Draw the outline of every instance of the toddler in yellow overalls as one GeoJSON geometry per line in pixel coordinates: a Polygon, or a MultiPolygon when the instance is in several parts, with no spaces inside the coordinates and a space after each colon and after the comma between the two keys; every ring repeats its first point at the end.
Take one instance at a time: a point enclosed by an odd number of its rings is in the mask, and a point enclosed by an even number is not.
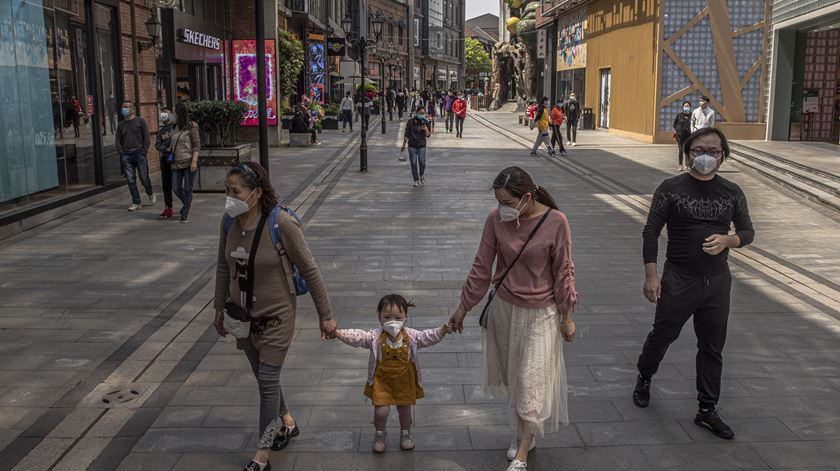
{"type": "Polygon", "coordinates": [[[350,346],[370,349],[369,373],[364,392],[365,396],[371,399],[374,406],[374,424],[376,430],[372,449],[379,454],[386,450],[386,425],[391,405],[396,406],[401,426],[400,447],[404,450],[414,449],[414,441],[411,433],[412,415],[411,406],[415,405],[417,399],[424,397],[417,350],[440,343],[445,335],[453,331],[452,326],[447,323],[438,328],[420,331],[403,326],[409,309],[414,306],[402,296],[391,293],[380,300],[377,310],[382,329],[365,330],[353,329],[336,329],[336,337],[350,346]]]}

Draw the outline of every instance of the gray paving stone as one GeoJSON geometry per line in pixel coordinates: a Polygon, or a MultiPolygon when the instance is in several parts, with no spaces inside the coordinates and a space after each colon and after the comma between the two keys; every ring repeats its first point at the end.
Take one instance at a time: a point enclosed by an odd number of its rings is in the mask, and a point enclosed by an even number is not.
{"type": "MultiPolygon", "coordinates": [[[[414,427],[412,431],[416,445],[415,452],[450,450],[473,450],[467,427],[414,427]]],[[[372,427],[362,428],[359,447],[359,452],[370,452],[374,435],[374,428],[372,427]]],[[[387,438],[387,446],[390,451],[401,451],[399,446],[400,436],[400,427],[389,427],[387,438]]]]}
{"type": "MultiPolygon", "coordinates": [[[[735,442],[751,443],[756,442],[785,441],[797,440],[796,434],[778,418],[729,418],[722,412],[722,417],[735,433],[735,442]]],[[[694,424],[690,416],[686,416],[685,420],[679,421],[695,443],[719,443],[720,439],[705,429],[694,424]]]]}
{"type": "Polygon", "coordinates": [[[251,429],[235,428],[166,428],[162,429],[150,428],[131,451],[137,452],[156,453],[172,453],[203,452],[212,453],[221,451],[238,452],[243,450],[252,432],[251,429]]]}
{"type": "Polygon", "coordinates": [[[803,440],[840,440],[840,417],[834,416],[832,417],[783,417],[779,419],[798,437],[803,440]]]}
{"type": "Polygon", "coordinates": [[[508,465],[503,452],[495,451],[435,451],[437,452],[414,453],[414,471],[477,471],[491,469],[503,469],[508,465]]]}
{"type": "MultiPolygon", "coordinates": [[[[472,443],[472,448],[478,450],[485,449],[506,450],[515,435],[514,431],[508,426],[469,426],[469,436],[472,443]]],[[[576,428],[572,425],[561,425],[559,431],[548,433],[547,430],[543,437],[537,438],[537,447],[541,449],[544,448],[567,447],[583,447],[584,445],[576,428]]]]}
{"type": "Polygon", "coordinates": [[[780,468],[834,466],[840,463],[840,441],[834,440],[827,441],[812,441],[778,442],[751,444],[751,447],[760,458],[771,468],[780,468]]]}
{"type": "Polygon", "coordinates": [[[575,424],[584,443],[588,446],[605,446],[630,445],[691,443],[691,439],[677,422],[673,421],[657,422],[603,422],[583,423],[575,424]]]}
{"type": "Polygon", "coordinates": [[[758,396],[779,395],[793,395],[798,396],[808,394],[817,394],[838,392],[838,390],[832,387],[830,383],[823,379],[813,378],[800,378],[778,377],[777,378],[761,379],[743,379],[737,380],[739,384],[749,391],[752,395],[758,396]]]}
{"type": "MultiPolygon", "coordinates": [[[[203,470],[207,471],[240,469],[247,465],[253,457],[253,452],[249,453],[185,453],[180,455],[172,468],[163,468],[184,471],[203,470]]],[[[272,469],[283,470],[290,470],[294,468],[297,455],[292,453],[284,453],[272,453],[270,459],[272,469]]]]}
{"type": "Polygon", "coordinates": [[[719,443],[713,444],[665,445],[642,446],[642,449],[646,457],[659,469],[712,470],[747,469],[765,469],[767,465],[753,449],[764,444],[750,446],[743,444],[719,443]]]}
{"type": "Polygon", "coordinates": [[[396,452],[377,455],[370,453],[347,452],[333,453],[297,453],[294,471],[331,471],[336,470],[359,471],[366,471],[374,469],[399,469],[412,470],[415,454],[411,452],[396,452]]]}
{"type": "Polygon", "coordinates": [[[286,451],[294,453],[307,452],[332,453],[337,452],[348,452],[357,450],[359,442],[360,428],[351,427],[329,426],[331,427],[308,427],[306,431],[293,440],[284,452],[286,451]]]}
{"type": "Polygon", "coordinates": [[[543,471],[547,471],[559,469],[580,471],[601,469],[608,470],[645,471],[655,469],[644,456],[638,447],[585,447],[583,448],[551,448],[537,449],[529,453],[528,468],[543,471]]]}
{"type": "Polygon", "coordinates": [[[155,428],[181,428],[200,427],[204,421],[211,409],[209,406],[194,406],[190,407],[178,406],[172,406],[164,409],[152,426],[155,428]]]}

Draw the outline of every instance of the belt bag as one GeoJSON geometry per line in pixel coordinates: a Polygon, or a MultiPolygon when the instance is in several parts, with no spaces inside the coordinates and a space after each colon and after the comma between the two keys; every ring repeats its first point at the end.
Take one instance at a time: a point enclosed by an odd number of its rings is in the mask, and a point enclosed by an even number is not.
{"type": "Polygon", "coordinates": [[[256,230],[251,246],[248,263],[245,296],[245,306],[243,307],[230,301],[225,303],[223,323],[224,327],[230,334],[239,339],[246,338],[250,335],[252,318],[250,312],[253,306],[254,273],[255,257],[266,221],[266,217],[261,217],[256,230]]]}
{"type": "Polygon", "coordinates": [[[528,244],[535,235],[551,211],[549,208],[543,215],[538,223],[531,232],[520,250],[514,259],[505,271],[499,280],[490,292],[487,300],[480,316],[479,321],[480,326],[486,329],[487,328],[489,307],[494,298],[497,291],[509,273],[524,251],[528,244]]]}

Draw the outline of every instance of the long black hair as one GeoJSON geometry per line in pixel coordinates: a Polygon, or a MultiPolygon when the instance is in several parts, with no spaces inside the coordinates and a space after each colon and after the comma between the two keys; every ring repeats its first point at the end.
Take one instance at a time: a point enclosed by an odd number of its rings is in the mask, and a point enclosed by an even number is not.
{"type": "Polygon", "coordinates": [[[521,198],[526,194],[530,193],[535,200],[552,209],[559,209],[555,201],[547,191],[546,189],[534,183],[533,179],[526,171],[521,168],[516,166],[512,166],[501,171],[495,179],[492,186],[493,189],[499,189],[503,188],[509,192],[514,198],[521,198]]]}
{"type": "Polygon", "coordinates": [[[547,112],[548,108],[548,107],[545,106],[545,102],[550,100],[549,99],[548,97],[544,96],[539,102],[537,111],[535,115],[535,119],[539,120],[542,116],[543,113],[547,112]]]}

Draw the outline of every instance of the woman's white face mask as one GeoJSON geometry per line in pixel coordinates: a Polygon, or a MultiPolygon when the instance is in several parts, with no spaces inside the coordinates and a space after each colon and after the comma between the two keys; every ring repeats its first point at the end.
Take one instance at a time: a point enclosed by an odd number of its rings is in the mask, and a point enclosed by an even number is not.
{"type": "Polygon", "coordinates": [[[526,203],[525,198],[524,194],[515,207],[500,205],[499,210],[500,214],[500,218],[502,222],[511,222],[519,219],[521,214],[521,210],[526,203]]]}
{"type": "Polygon", "coordinates": [[[250,206],[246,201],[253,195],[256,190],[256,187],[243,200],[230,196],[226,196],[225,208],[225,212],[231,217],[236,217],[246,213],[250,210],[250,206]]]}

